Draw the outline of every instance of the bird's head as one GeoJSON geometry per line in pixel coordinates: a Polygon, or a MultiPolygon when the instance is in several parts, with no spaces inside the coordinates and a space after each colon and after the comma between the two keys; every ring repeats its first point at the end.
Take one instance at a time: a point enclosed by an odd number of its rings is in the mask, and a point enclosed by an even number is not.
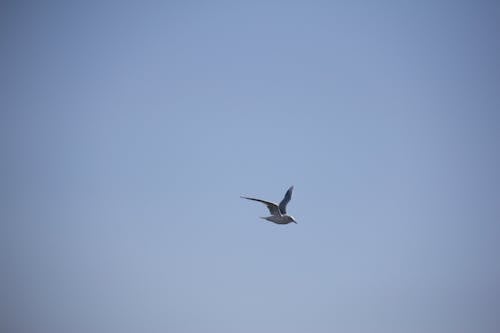
{"type": "Polygon", "coordinates": [[[290,215],[289,217],[290,221],[297,224],[297,223],[293,216],[290,215]]]}

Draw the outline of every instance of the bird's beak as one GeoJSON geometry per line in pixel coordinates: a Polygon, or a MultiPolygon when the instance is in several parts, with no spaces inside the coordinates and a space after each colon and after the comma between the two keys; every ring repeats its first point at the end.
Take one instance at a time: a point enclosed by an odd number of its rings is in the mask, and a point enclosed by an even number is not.
{"type": "Polygon", "coordinates": [[[297,224],[299,224],[295,221],[292,221],[297,224]]]}

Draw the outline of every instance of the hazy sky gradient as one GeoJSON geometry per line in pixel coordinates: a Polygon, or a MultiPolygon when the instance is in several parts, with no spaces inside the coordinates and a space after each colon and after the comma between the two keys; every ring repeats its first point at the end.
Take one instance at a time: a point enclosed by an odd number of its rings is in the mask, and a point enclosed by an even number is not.
{"type": "Polygon", "coordinates": [[[1,68],[1,141],[0,306],[1,332],[264,332],[497,333],[500,323],[500,7],[496,1],[215,1],[6,2],[0,6],[1,68]],[[264,206],[238,198],[243,194],[279,201],[290,184],[296,188],[288,209],[299,223],[280,227],[257,218],[268,213],[264,206]]]}

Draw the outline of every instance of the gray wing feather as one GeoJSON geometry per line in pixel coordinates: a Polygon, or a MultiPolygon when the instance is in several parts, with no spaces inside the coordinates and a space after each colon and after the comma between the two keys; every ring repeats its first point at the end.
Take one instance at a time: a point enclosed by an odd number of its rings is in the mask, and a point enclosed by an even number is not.
{"type": "Polygon", "coordinates": [[[290,200],[291,200],[293,189],[295,187],[291,186],[287,191],[284,197],[280,203],[279,205],[279,209],[282,214],[286,214],[286,207],[290,200]]]}
{"type": "Polygon", "coordinates": [[[260,202],[266,205],[272,215],[277,215],[277,216],[281,215],[280,213],[280,209],[277,204],[263,200],[259,199],[241,196],[241,198],[245,198],[246,199],[255,201],[260,202]]]}

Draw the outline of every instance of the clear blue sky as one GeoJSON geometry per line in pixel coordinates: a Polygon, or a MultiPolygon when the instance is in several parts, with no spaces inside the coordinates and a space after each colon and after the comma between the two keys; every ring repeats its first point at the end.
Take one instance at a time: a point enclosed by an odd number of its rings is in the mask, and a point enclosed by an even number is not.
{"type": "Polygon", "coordinates": [[[218,332],[300,332],[497,333],[500,324],[500,6],[494,1],[115,1],[7,1],[0,4],[1,70],[1,149],[0,296],[1,332],[218,332]],[[268,213],[263,205],[238,198],[243,194],[279,201],[290,184],[296,188],[288,210],[300,223],[280,227],[257,218],[268,213]]]}

